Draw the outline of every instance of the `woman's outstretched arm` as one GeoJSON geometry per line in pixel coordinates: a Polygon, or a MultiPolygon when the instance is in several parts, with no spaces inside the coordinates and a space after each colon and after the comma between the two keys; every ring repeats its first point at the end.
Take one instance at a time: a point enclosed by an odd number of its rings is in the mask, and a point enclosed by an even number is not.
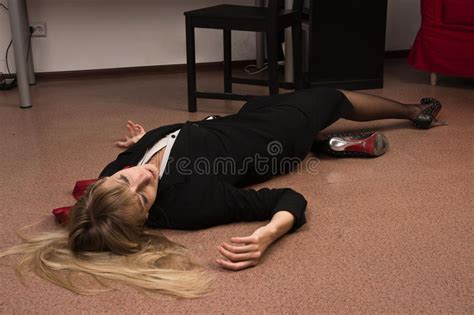
{"type": "Polygon", "coordinates": [[[223,268],[236,271],[252,267],[258,264],[260,259],[271,244],[284,235],[292,228],[295,220],[294,216],[290,212],[282,210],[275,213],[268,224],[257,229],[252,235],[245,237],[232,237],[231,240],[232,244],[224,242],[218,247],[219,251],[223,255],[225,259],[217,259],[216,262],[223,268]]]}

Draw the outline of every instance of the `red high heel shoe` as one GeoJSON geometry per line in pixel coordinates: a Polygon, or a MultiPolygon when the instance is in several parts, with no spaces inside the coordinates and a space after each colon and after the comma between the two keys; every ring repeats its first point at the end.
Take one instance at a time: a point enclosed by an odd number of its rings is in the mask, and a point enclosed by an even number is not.
{"type": "Polygon", "coordinates": [[[349,133],[332,135],[321,141],[318,141],[313,144],[312,151],[325,153],[337,157],[377,157],[383,155],[388,150],[389,144],[387,138],[382,133],[376,132],[364,132],[360,133],[349,133]]]}
{"type": "MultiPolygon", "coordinates": [[[[79,200],[85,193],[85,192],[90,185],[94,184],[97,180],[98,179],[89,179],[87,180],[80,180],[76,182],[73,190],[72,194],[75,200],[79,200]]],[[[72,206],[68,206],[64,207],[58,208],[52,210],[53,215],[54,215],[57,222],[61,224],[66,223],[68,219],[72,206]]]]}

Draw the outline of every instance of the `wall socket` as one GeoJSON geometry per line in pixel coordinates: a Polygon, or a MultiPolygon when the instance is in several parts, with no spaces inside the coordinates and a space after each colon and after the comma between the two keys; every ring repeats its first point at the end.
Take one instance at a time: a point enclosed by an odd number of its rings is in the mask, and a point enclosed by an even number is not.
{"type": "Polygon", "coordinates": [[[34,28],[33,29],[32,37],[45,37],[47,36],[47,32],[46,23],[44,22],[39,22],[37,23],[31,23],[30,27],[34,28]]]}

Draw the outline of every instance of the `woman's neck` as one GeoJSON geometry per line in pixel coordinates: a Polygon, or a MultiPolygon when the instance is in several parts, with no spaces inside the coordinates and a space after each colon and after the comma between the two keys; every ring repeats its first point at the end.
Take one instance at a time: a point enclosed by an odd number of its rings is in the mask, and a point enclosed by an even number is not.
{"type": "Polygon", "coordinates": [[[158,169],[160,172],[161,170],[161,166],[163,158],[165,152],[166,146],[165,146],[153,155],[146,164],[151,164],[155,165],[158,169]]]}

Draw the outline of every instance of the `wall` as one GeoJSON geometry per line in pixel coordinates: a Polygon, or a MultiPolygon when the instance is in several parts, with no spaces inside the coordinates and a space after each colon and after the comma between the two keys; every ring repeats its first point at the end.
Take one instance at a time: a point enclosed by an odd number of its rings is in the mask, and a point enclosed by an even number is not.
{"type": "MultiPolygon", "coordinates": [[[[47,38],[33,38],[32,42],[36,72],[43,72],[114,68],[152,65],[181,64],[185,63],[185,36],[183,11],[223,3],[217,0],[137,0],[133,2],[128,0],[29,0],[28,5],[31,22],[47,22],[47,38]]],[[[409,49],[419,26],[419,0],[389,0],[387,28],[387,50],[409,49]]],[[[196,30],[197,62],[208,62],[222,60],[222,33],[215,30],[196,30]]],[[[233,59],[238,60],[255,58],[255,40],[252,32],[233,32],[233,59]]],[[[10,40],[10,27],[7,12],[0,8],[0,72],[6,72],[4,52],[10,40]]],[[[254,0],[233,0],[225,3],[254,5],[254,0]]],[[[11,49],[9,58],[10,68],[14,68],[13,53],[11,49]]],[[[6,4],[6,0],[0,1],[6,4]]]]}
{"type": "Polygon", "coordinates": [[[403,50],[410,49],[421,23],[420,8],[420,0],[388,0],[386,44],[386,50],[403,50]]]}

